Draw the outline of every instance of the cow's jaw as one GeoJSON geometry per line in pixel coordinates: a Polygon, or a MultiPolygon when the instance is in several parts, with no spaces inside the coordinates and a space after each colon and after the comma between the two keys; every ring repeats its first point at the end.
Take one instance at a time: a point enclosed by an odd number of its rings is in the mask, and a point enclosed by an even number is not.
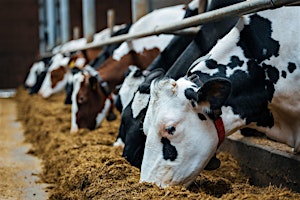
{"type": "Polygon", "coordinates": [[[185,88],[190,87],[193,83],[187,81],[182,85],[177,83],[171,79],[160,81],[151,85],[151,97],[144,123],[144,130],[147,137],[145,148],[144,156],[141,169],[141,177],[139,181],[152,182],[162,187],[181,184],[187,186],[197,177],[207,164],[216,151],[219,142],[217,131],[212,120],[206,116],[206,120],[200,120],[190,103],[184,95],[185,88]]]}

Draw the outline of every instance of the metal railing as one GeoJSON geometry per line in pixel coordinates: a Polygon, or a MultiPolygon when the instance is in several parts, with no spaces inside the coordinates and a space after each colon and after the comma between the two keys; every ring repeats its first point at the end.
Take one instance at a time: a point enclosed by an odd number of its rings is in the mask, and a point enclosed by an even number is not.
{"type": "MultiPolygon", "coordinates": [[[[109,38],[108,40],[95,43],[88,43],[84,46],[79,48],[75,48],[71,51],[87,50],[85,49],[97,48],[101,47],[105,45],[127,41],[135,39],[149,36],[153,35],[166,34],[172,34],[176,32],[190,27],[197,26],[210,22],[219,20],[226,17],[233,16],[240,16],[246,14],[252,13],[258,11],[269,9],[276,8],[287,5],[292,5],[299,4],[300,0],[250,0],[243,2],[211,11],[187,18],[184,19],[179,22],[173,23],[167,26],[156,26],[153,30],[132,34],[125,34],[109,38]]],[[[71,50],[60,52],[63,53],[67,53],[71,50]]]]}

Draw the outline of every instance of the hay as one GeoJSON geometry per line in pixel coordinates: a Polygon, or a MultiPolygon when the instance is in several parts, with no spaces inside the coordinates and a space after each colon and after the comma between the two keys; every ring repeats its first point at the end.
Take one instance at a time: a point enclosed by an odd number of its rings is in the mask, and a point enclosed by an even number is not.
{"type": "Polygon", "coordinates": [[[120,114],[115,122],[110,122],[104,121],[101,127],[94,131],[82,130],[75,134],[69,134],[71,113],[71,106],[63,104],[65,96],[62,92],[46,100],[37,95],[29,96],[26,91],[20,88],[15,98],[18,103],[18,119],[22,122],[25,133],[26,140],[34,145],[29,153],[41,158],[43,162],[43,172],[39,175],[45,183],[52,184],[48,189],[51,199],[146,199],[252,199],[300,199],[300,194],[289,191],[288,189],[271,186],[263,188],[252,186],[248,183],[248,179],[242,172],[236,161],[228,154],[222,152],[217,155],[222,162],[220,169],[213,171],[204,171],[189,188],[184,188],[179,186],[162,189],[150,183],[139,183],[139,177],[140,173],[138,169],[130,165],[125,159],[121,157],[122,149],[112,146],[117,135],[120,121],[120,114]]]}

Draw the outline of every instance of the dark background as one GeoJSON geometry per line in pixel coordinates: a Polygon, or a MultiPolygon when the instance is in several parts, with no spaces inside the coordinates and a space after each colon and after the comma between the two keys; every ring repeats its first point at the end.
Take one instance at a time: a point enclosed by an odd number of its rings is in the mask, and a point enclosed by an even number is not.
{"type": "MultiPolygon", "coordinates": [[[[22,84],[26,75],[35,59],[39,56],[39,33],[38,4],[38,0],[0,0],[0,89],[16,88],[22,84]]],[[[131,23],[131,0],[96,0],[96,33],[107,27],[107,21],[106,16],[107,10],[113,8],[116,14],[116,24],[131,23]]],[[[81,38],[83,33],[82,26],[82,7],[81,0],[70,0],[70,32],[72,36],[72,31],[75,26],[80,27],[81,38]]]]}

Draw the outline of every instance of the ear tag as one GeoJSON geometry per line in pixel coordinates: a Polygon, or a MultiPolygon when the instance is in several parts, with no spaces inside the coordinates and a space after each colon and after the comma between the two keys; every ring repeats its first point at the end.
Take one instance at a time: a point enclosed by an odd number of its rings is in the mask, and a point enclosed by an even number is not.
{"type": "Polygon", "coordinates": [[[69,65],[70,70],[71,69],[75,67],[75,62],[76,61],[72,60],[69,65]]]}

